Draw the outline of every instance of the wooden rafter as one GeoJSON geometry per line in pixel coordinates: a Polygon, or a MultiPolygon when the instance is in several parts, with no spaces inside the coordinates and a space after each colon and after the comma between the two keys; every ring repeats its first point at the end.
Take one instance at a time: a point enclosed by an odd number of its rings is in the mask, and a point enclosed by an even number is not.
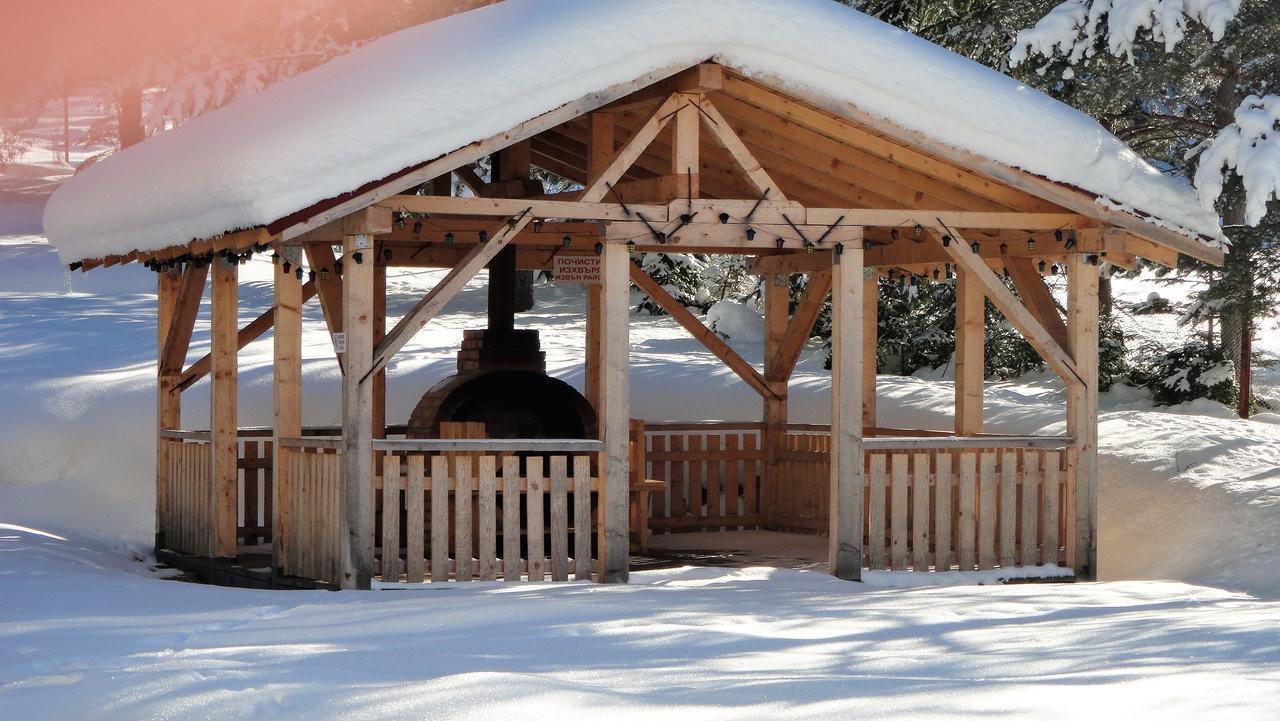
{"type": "Polygon", "coordinates": [[[955,264],[981,284],[984,293],[996,306],[1045,361],[1069,386],[1083,382],[1082,376],[1066,349],[1058,344],[1052,335],[1000,279],[981,257],[971,251],[968,242],[954,229],[936,227],[928,229],[930,234],[948,253],[955,264]],[[944,241],[944,236],[951,236],[950,240],[944,241]]]}
{"type": "Polygon", "coordinates": [[[829,294],[832,282],[830,271],[813,273],[793,314],[773,360],[772,368],[778,379],[787,379],[792,375],[800,354],[812,334],[813,327],[829,294]]]}
{"type": "Polygon", "coordinates": [[[709,98],[703,96],[699,102],[703,124],[724,149],[734,160],[762,197],[777,201],[786,201],[785,195],[709,98]]]}
{"type": "Polygon", "coordinates": [[[611,162],[583,191],[578,202],[587,203],[599,202],[606,196],[610,185],[616,184],[637,159],[670,121],[683,101],[682,95],[674,94],[659,106],[635,135],[615,153],[611,162]]]}
{"type": "Polygon", "coordinates": [[[762,375],[735,351],[721,338],[699,320],[655,281],[649,274],[633,263],[630,269],[631,280],[635,284],[670,315],[710,352],[740,377],[763,397],[776,397],[769,387],[762,375]]]}
{"type": "Polygon", "coordinates": [[[423,327],[442,310],[447,303],[465,286],[467,282],[533,220],[533,214],[527,209],[495,227],[487,242],[477,245],[398,322],[374,348],[373,363],[365,378],[383,369],[394,355],[423,327]]]}

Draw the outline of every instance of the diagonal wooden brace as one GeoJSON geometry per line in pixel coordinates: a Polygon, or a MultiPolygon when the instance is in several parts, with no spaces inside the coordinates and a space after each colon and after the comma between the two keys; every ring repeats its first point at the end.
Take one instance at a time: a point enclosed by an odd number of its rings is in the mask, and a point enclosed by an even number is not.
{"type": "Polygon", "coordinates": [[[375,348],[372,368],[360,379],[362,383],[385,367],[392,357],[422,328],[441,311],[474,276],[482,268],[532,221],[533,215],[528,209],[499,224],[490,234],[487,241],[477,245],[429,292],[406,314],[375,348]]]}
{"type": "Polygon", "coordinates": [[[669,314],[697,340],[764,398],[778,398],[759,373],[721,338],[699,320],[647,273],[641,268],[633,263],[630,268],[631,281],[636,285],[669,314]]]}
{"type": "Polygon", "coordinates": [[[1060,345],[1032,313],[1001,280],[978,253],[972,252],[969,244],[956,230],[941,226],[928,229],[929,233],[961,269],[967,272],[981,284],[986,295],[1005,316],[1010,323],[1032,346],[1045,361],[1069,386],[1083,385],[1084,381],[1068,351],[1060,345]],[[950,241],[944,241],[944,236],[950,236],[950,241]]]}

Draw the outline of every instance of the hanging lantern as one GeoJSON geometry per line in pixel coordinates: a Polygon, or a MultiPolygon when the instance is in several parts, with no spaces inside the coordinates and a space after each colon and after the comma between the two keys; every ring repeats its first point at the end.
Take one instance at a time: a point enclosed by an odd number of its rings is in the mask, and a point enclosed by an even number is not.
{"type": "Polygon", "coordinates": [[[447,232],[444,236],[444,242],[446,246],[453,246],[455,239],[455,235],[451,232],[447,232]]]}
{"type": "Polygon", "coordinates": [[[281,262],[281,257],[278,252],[273,252],[271,259],[273,265],[277,265],[281,262]]]}
{"type": "Polygon", "coordinates": [[[628,252],[632,253],[636,252],[637,246],[634,240],[629,240],[626,245],[628,252]]]}
{"type": "Polygon", "coordinates": [[[1054,231],[1054,237],[1056,242],[1061,243],[1063,242],[1063,231],[1060,229],[1054,231]]]}
{"type": "Polygon", "coordinates": [[[1035,250],[1036,246],[1036,242],[1034,237],[1028,237],[1027,242],[1027,246],[1028,250],[1035,250]]]}
{"type": "Polygon", "coordinates": [[[421,220],[416,220],[413,225],[413,232],[416,236],[421,233],[423,229],[423,224],[421,220]]]}
{"type": "Polygon", "coordinates": [[[752,228],[748,228],[745,232],[745,237],[748,242],[753,241],[756,237],[756,230],[752,228]]]}
{"type": "Polygon", "coordinates": [[[308,273],[308,278],[309,282],[315,282],[317,275],[316,271],[312,268],[308,273]]]}
{"type": "Polygon", "coordinates": [[[980,243],[976,241],[973,241],[970,246],[972,252],[976,254],[980,252],[981,248],[980,243]]]}
{"type": "Polygon", "coordinates": [[[572,245],[572,240],[571,236],[566,234],[562,239],[562,247],[568,248],[572,245]]]}
{"type": "Polygon", "coordinates": [[[1041,274],[1045,273],[1047,268],[1047,264],[1045,260],[1041,260],[1038,264],[1038,269],[1041,274]]]}
{"type": "Polygon", "coordinates": [[[603,250],[603,243],[597,242],[594,247],[595,254],[598,256],[602,254],[603,250]]]}
{"type": "Polygon", "coordinates": [[[1008,249],[1008,245],[1002,242],[999,246],[999,251],[1002,256],[1007,254],[1008,249]]]}
{"type": "Polygon", "coordinates": [[[730,218],[728,213],[723,212],[719,214],[718,218],[721,224],[727,224],[730,218]]]}
{"type": "Polygon", "coordinates": [[[952,237],[949,235],[943,235],[942,240],[944,247],[949,247],[952,241],[952,237]]]}
{"type": "Polygon", "coordinates": [[[383,257],[384,261],[391,261],[393,257],[393,251],[389,248],[383,248],[383,257]]]}
{"type": "Polygon", "coordinates": [[[890,232],[890,236],[892,241],[896,242],[899,240],[900,236],[899,230],[897,228],[893,228],[890,232]]]}
{"type": "Polygon", "coordinates": [[[295,276],[297,280],[301,281],[303,277],[304,273],[303,268],[300,266],[295,269],[295,276]]]}
{"type": "Polygon", "coordinates": [[[1054,264],[1050,266],[1050,275],[1057,275],[1059,268],[1057,264],[1054,264]]]}

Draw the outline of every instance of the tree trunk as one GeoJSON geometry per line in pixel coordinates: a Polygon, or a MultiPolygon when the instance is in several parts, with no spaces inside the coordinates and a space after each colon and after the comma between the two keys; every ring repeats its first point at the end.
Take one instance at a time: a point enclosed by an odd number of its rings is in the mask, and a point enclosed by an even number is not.
{"type": "Polygon", "coordinates": [[[123,149],[141,142],[145,139],[145,130],[143,125],[142,106],[142,93],[139,87],[130,87],[120,91],[117,97],[118,107],[118,133],[119,147],[123,149]]]}

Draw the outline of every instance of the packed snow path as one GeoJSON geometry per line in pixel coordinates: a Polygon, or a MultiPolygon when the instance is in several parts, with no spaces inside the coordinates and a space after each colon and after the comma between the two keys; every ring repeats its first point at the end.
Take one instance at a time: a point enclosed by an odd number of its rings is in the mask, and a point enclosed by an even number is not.
{"type": "Polygon", "coordinates": [[[487,584],[418,590],[332,593],[236,590],[159,580],[113,554],[11,526],[1,526],[0,719],[378,719],[711,719],[987,718],[996,713],[1021,718],[1273,719],[1280,697],[1280,604],[1213,589],[1165,582],[877,589],[816,573],[769,569],[685,569],[635,574],[632,586],[487,584]]]}

